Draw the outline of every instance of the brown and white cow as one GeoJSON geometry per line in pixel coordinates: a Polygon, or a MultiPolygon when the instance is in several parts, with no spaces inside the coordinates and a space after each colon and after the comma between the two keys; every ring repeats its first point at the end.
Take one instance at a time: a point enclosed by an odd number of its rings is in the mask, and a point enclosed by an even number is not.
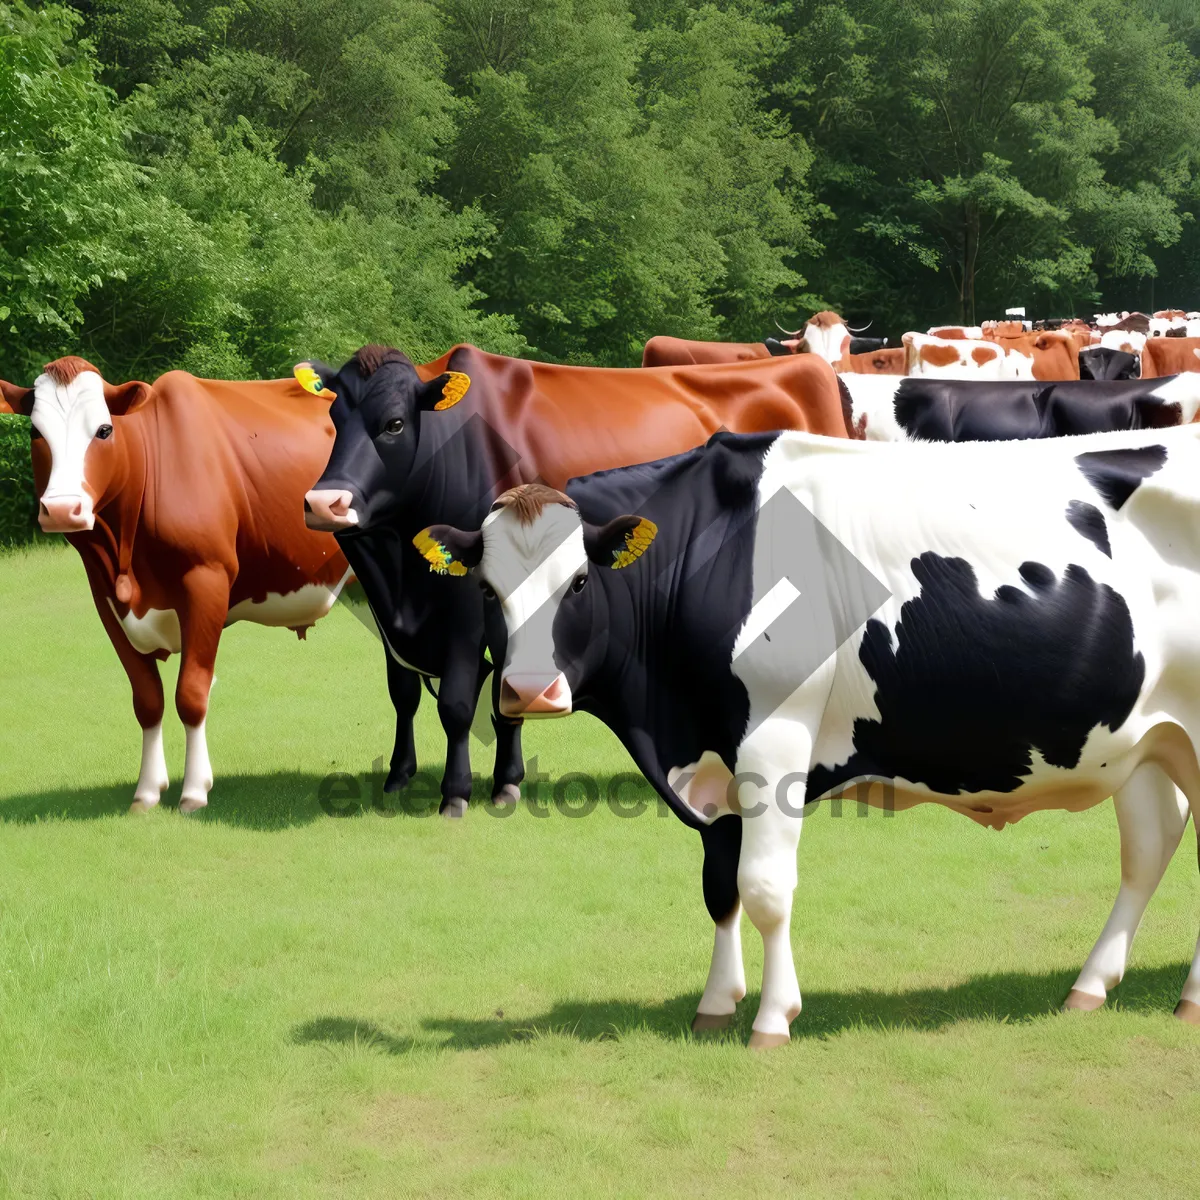
{"type": "Polygon", "coordinates": [[[1069,331],[1030,331],[1012,335],[1002,332],[1001,325],[1018,323],[995,323],[995,328],[987,331],[988,339],[1007,351],[1025,356],[1031,361],[1032,378],[1044,381],[1067,381],[1079,378],[1079,350],[1083,347],[1075,334],[1069,331]]]}
{"type": "Polygon", "coordinates": [[[142,758],[132,809],[145,812],[157,805],[168,781],[162,738],[164,695],[157,662],[181,653],[175,706],[187,732],[181,813],[205,806],[213,778],[204,730],[215,661],[223,627],[240,620],[293,629],[300,636],[331,609],[350,570],[333,537],[306,529],[302,513],[303,495],[328,458],[334,435],[328,400],[308,393],[296,381],[241,382],[207,381],[177,370],[151,384],[135,381],[112,386],[83,358],[67,357],[49,363],[31,390],[3,383],[0,409],[32,417],[31,447],[40,525],[45,532],[64,533],[84,562],[96,609],[132,686],[134,715],[142,729],[142,758]]]}
{"type": "Polygon", "coordinates": [[[1142,378],[1153,378],[1200,370],[1200,338],[1164,338],[1147,338],[1142,349],[1142,378]]]}
{"type": "Polygon", "coordinates": [[[916,333],[906,333],[902,339],[906,355],[904,374],[911,376],[926,376],[955,379],[975,379],[988,380],[1032,378],[1033,359],[994,343],[980,340],[938,338],[916,333]]]}

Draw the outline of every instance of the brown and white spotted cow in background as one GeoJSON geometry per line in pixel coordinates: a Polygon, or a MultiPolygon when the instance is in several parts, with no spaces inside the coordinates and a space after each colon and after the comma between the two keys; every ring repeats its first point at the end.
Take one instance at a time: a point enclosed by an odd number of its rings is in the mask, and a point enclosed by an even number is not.
{"type": "Polygon", "coordinates": [[[175,703],[186,732],[186,756],[180,810],[188,813],[205,805],[213,781],[204,728],[221,629],[239,619],[304,632],[331,608],[350,571],[333,537],[306,529],[302,514],[303,494],[325,466],[333,440],[328,398],[312,395],[294,381],[238,382],[203,380],[175,370],[149,385],[140,381],[111,386],[86,360],[72,356],[50,363],[31,389],[0,383],[0,409],[32,417],[31,447],[41,529],[65,534],[84,562],[96,609],[132,686],[134,711],[143,733],[141,766],[132,809],[152,810],[168,783],[162,738],[164,695],[157,661],[182,654],[175,703]]]}

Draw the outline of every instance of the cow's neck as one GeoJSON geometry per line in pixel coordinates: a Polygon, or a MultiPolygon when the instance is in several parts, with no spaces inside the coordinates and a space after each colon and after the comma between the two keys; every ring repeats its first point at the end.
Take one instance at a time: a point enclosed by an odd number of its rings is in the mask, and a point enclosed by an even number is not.
{"type": "Polygon", "coordinates": [[[729,564],[722,552],[703,560],[703,542],[693,531],[660,530],[660,538],[685,548],[673,559],[668,545],[654,547],[662,556],[646,555],[642,561],[618,571],[597,571],[604,591],[609,638],[604,664],[581,696],[579,707],[594,713],[616,733],[651,784],[687,823],[697,825],[695,814],[677,798],[667,781],[670,769],[697,762],[705,751],[714,751],[734,772],[738,745],[745,730],[749,709],[744,687],[729,669],[738,622],[704,608],[702,597],[730,595],[729,564]]]}

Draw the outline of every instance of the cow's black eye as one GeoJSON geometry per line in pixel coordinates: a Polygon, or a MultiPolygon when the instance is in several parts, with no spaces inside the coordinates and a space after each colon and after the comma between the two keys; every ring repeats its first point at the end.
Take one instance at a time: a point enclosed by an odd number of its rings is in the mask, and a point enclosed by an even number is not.
{"type": "Polygon", "coordinates": [[[386,423],[384,427],[384,432],[395,435],[401,433],[404,428],[404,422],[403,418],[393,418],[386,423]]]}
{"type": "Polygon", "coordinates": [[[496,599],[496,594],[493,588],[485,581],[481,581],[480,586],[481,590],[486,598],[491,599],[496,599]]]}
{"type": "Polygon", "coordinates": [[[109,424],[102,424],[97,430],[95,435],[98,440],[107,440],[113,434],[113,427],[109,424]]]}
{"type": "Polygon", "coordinates": [[[588,576],[586,573],[581,573],[574,578],[571,585],[572,592],[577,594],[583,590],[587,582],[588,576]]]}

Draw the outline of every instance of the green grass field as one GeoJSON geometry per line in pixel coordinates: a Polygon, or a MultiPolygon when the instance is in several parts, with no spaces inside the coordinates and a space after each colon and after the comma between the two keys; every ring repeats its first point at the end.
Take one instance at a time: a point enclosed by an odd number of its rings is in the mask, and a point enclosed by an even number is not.
{"type": "MultiPolygon", "coordinates": [[[[341,606],[306,639],[241,624],[224,635],[208,728],[216,781],[207,812],[185,819],[176,813],[183,739],[172,708],[167,721],[172,790],[150,817],[127,816],[140,749],[125,678],[95,616],[75,552],[52,547],[0,556],[0,1194],[36,1197],[654,1195],[985,1196],[1194,1195],[1200,1183],[1200,1033],[1171,1018],[1200,922],[1195,847],[1190,831],[1146,917],[1126,980],[1105,1012],[1055,1013],[1108,913],[1120,872],[1112,806],[1079,815],[1040,814],[999,835],[942,810],[812,816],[803,834],[793,937],[804,1003],[790,1047],[760,1056],[745,1049],[762,959],[757,934],[745,923],[749,994],[728,1040],[698,1043],[687,1031],[709,962],[711,928],[699,895],[700,839],[654,809],[627,820],[601,807],[585,819],[473,809],[460,824],[410,812],[388,817],[370,807],[372,761],[390,750],[391,722],[378,643],[341,606]],[[338,795],[339,818],[318,801],[322,780],[336,771],[367,779],[364,805],[338,795]]],[[[578,769],[604,779],[630,768],[621,747],[589,717],[527,727],[526,754],[553,776],[578,769]]],[[[439,774],[443,748],[430,702],[420,718],[421,760],[439,774]]],[[[475,743],[476,770],[488,775],[488,752],[475,743]]]]}

